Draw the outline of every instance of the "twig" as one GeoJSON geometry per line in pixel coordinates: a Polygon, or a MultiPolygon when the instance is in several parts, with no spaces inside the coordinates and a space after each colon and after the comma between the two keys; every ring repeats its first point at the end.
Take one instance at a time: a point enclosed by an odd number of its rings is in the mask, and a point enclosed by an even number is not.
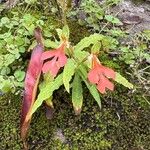
{"type": "MultiPolygon", "coordinates": [[[[107,22],[102,28],[99,32],[100,33],[105,29],[110,22],[107,22]]],[[[123,10],[121,9],[113,16],[115,17],[123,10]]]]}

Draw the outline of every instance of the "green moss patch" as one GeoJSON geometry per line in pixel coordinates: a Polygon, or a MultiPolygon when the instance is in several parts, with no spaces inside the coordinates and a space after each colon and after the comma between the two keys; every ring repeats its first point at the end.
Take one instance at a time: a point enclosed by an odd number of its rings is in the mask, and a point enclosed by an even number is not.
{"type": "MultiPolygon", "coordinates": [[[[83,109],[80,116],[75,116],[69,97],[63,90],[60,90],[55,93],[54,99],[55,111],[53,119],[47,121],[45,114],[45,108],[44,106],[34,114],[29,132],[28,140],[29,146],[31,150],[40,150],[38,149],[49,150],[54,149],[58,150],[62,149],[67,150],[106,150],[112,149],[117,150],[126,150],[135,148],[140,150],[144,149],[148,150],[150,143],[149,119],[150,113],[148,109],[144,109],[140,107],[134,98],[126,95],[120,96],[119,92],[113,95],[103,99],[103,107],[101,111],[99,109],[97,105],[90,96],[89,94],[85,94],[85,99],[83,109]]],[[[0,97],[0,145],[1,149],[19,150],[22,149],[22,141],[21,143],[19,128],[20,116],[21,98],[17,96],[11,95],[5,95],[0,97]]]]}

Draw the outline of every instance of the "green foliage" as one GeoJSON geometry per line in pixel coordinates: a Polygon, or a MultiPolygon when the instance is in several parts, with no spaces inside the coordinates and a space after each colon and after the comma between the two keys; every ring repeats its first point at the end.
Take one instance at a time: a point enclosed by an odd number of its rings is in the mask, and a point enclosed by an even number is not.
{"type": "Polygon", "coordinates": [[[102,2],[100,2],[93,0],[82,0],[79,8],[77,8],[74,10],[70,12],[69,16],[71,16],[78,17],[78,21],[80,25],[84,25],[91,29],[92,30],[96,31],[100,31],[103,27],[102,28],[101,23],[105,21],[106,19],[107,23],[112,23],[113,25],[122,24],[120,20],[116,17],[110,14],[106,14],[110,11],[106,11],[112,6],[117,4],[122,0],[106,0],[102,2]]]}
{"type": "Polygon", "coordinates": [[[87,71],[85,67],[84,66],[80,66],[79,69],[79,73],[82,79],[86,85],[89,91],[95,100],[98,104],[101,110],[101,101],[99,93],[95,85],[91,85],[87,82],[86,77],[87,79],[87,71]]]}
{"type": "Polygon", "coordinates": [[[118,38],[123,37],[121,38],[127,37],[126,32],[118,28],[113,28],[111,29],[107,29],[105,30],[109,36],[111,36],[116,38],[120,37],[118,38]]]}
{"type": "Polygon", "coordinates": [[[44,40],[44,43],[45,47],[50,48],[54,48],[54,49],[58,47],[58,44],[57,43],[50,40],[51,39],[48,39],[44,40]]]}
{"type": "Polygon", "coordinates": [[[75,47],[75,51],[80,51],[88,47],[92,44],[98,43],[97,42],[102,40],[104,37],[104,36],[100,34],[96,34],[96,33],[92,35],[91,35],[88,37],[83,38],[75,47]]]}
{"type": "MultiPolygon", "coordinates": [[[[19,12],[11,10],[11,12],[7,14],[0,18],[0,86],[0,91],[5,92],[16,92],[16,94],[22,90],[23,86],[23,82],[25,75],[24,71],[27,63],[26,59],[29,59],[28,52],[33,49],[33,48],[36,44],[35,39],[34,41],[32,37],[33,35],[33,30],[38,26],[42,28],[45,25],[43,21],[44,17],[42,19],[42,15],[32,13],[27,13],[25,12],[22,16],[19,12]]],[[[43,39],[45,46],[49,48],[49,47],[53,48],[57,46],[58,44],[50,41],[49,37],[51,36],[49,32],[53,27],[50,23],[49,26],[44,27],[43,32],[44,32],[44,36],[48,38],[45,40],[43,39]]]]}
{"type": "Polygon", "coordinates": [[[73,59],[69,59],[68,58],[67,63],[64,68],[63,75],[63,82],[66,89],[69,94],[69,89],[70,89],[69,85],[70,79],[71,81],[73,74],[74,76],[76,65],[73,59]]]}
{"type": "MultiPolygon", "coordinates": [[[[95,32],[104,33],[103,36],[102,40],[98,41],[101,43],[100,53],[100,55],[102,55],[106,53],[111,54],[112,58],[108,60],[103,60],[104,64],[109,65],[115,68],[117,66],[111,65],[115,63],[113,62],[120,63],[125,63],[125,65],[128,65],[129,71],[130,72],[132,72],[131,75],[132,78],[137,78],[138,82],[137,85],[144,89],[145,89],[146,94],[149,89],[149,82],[146,81],[149,77],[148,69],[144,69],[147,68],[150,61],[150,55],[148,50],[149,48],[150,37],[149,30],[144,30],[143,32],[133,35],[133,36],[125,31],[119,26],[123,24],[122,23],[117,17],[117,13],[115,14],[109,12],[112,12],[108,10],[110,10],[112,6],[117,5],[122,0],[108,0],[101,2],[100,2],[93,0],[83,0],[78,8],[74,9],[75,10],[70,13],[70,17],[74,17],[74,18],[78,19],[79,24],[84,25],[86,26],[89,31],[95,32]],[[124,44],[120,43],[120,41],[124,43],[124,44]],[[127,42],[130,41],[129,43],[127,42]]],[[[88,38],[84,40],[88,42],[87,43],[83,41],[83,43],[88,46],[87,47],[82,44],[77,46],[78,50],[83,50],[87,49],[89,53],[88,47],[92,46],[91,42],[90,42],[92,39],[88,41],[88,38]]],[[[88,53],[83,57],[82,57],[81,61],[87,57],[88,53]]],[[[75,52],[75,56],[79,56],[78,52],[75,52]]],[[[103,56],[101,56],[99,60],[102,60],[103,56]]],[[[83,55],[85,53],[79,52],[83,55]]],[[[119,68],[119,65],[118,66],[117,68],[119,68]]]]}
{"type": "MultiPolygon", "coordinates": [[[[65,48],[60,46],[54,50],[52,50],[54,54],[54,56],[50,61],[53,65],[54,66],[49,65],[50,69],[53,67],[52,69],[58,69],[57,59],[62,62],[60,63],[65,63],[62,61],[65,61],[64,57],[68,56],[66,64],[65,64],[61,74],[57,76],[53,79],[52,76],[53,76],[52,71],[47,79],[45,77],[43,82],[40,86],[40,92],[35,102],[31,111],[31,116],[37,109],[37,108],[41,106],[43,102],[47,100],[53,96],[53,92],[58,89],[63,84],[68,93],[70,92],[70,88],[72,88],[72,101],[76,114],[80,114],[83,101],[82,82],[83,81],[87,87],[89,91],[101,109],[101,100],[99,92],[97,88],[97,85],[92,84],[87,80],[88,76],[89,69],[91,69],[92,65],[92,61],[90,61],[88,57],[90,56],[92,59],[93,52],[95,55],[95,51],[99,51],[98,53],[103,51],[106,49],[112,49],[116,47],[114,44],[115,40],[116,39],[100,34],[93,34],[88,37],[83,38],[82,40],[73,47],[69,41],[69,29],[66,25],[62,30],[57,28],[57,32],[60,39],[60,42],[56,41],[57,42],[54,42],[50,40],[50,43],[49,47],[55,47],[58,42],[61,46],[63,42],[64,43],[67,43],[65,48]],[[92,51],[88,52],[91,47],[92,45],[92,51]],[[58,57],[56,60],[54,58],[58,57]],[[73,75],[74,77],[72,81],[72,79],[73,75]],[[59,57],[57,56],[59,53],[59,57]],[[92,54],[89,53],[91,52],[92,54]],[[56,52],[56,57],[55,55],[56,52]],[[66,56],[63,55],[65,54],[66,56]]],[[[117,82],[122,84],[127,87],[132,88],[133,88],[131,84],[124,78],[120,75],[116,74],[116,80],[117,82]]]]}
{"type": "Polygon", "coordinates": [[[117,18],[111,15],[105,15],[105,19],[109,22],[113,24],[122,24],[121,21],[117,18]]]}
{"type": "Polygon", "coordinates": [[[101,48],[101,44],[102,43],[98,42],[94,44],[91,49],[91,53],[95,54],[99,54],[101,48]]]}
{"type": "Polygon", "coordinates": [[[72,90],[72,101],[74,109],[76,114],[79,114],[81,111],[82,106],[83,102],[83,91],[82,87],[81,80],[80,76],[76,73],[73,81],[72,90]]]}
{"type": "MultiPolygon", "coordinates": [[[[54,91],[60,88],[63,83],[68,93],[72,87],[72,102],[77,115],[80,113],[84,99],[83,98],[82,80],[89,90],[89,91],[101,109],[101,100],[99,92],[96,85],[92,84],[88,79],[88,73],[92,66],[92,62],[88,60],[88,56],[95,54],[101,53],[102,54],[106,51],[111,50],[115,50],[118,45],[118,40],[108,35],[98,34],[96,33],[82,39],[79,43],[75,43],[71,44],[69,40],[70,31],[68,26],[64,26],[62,30],[61,29],[57,29],[58,36],[61,41],[57,41],[57,36],[52,38],[52,33],[49,33],[47,29],[44,25],[44,21],[38,16],[26,13],[21,17],[16,13],[12,13],[10,17],[5,17],[1,18],[0,26],[1,31],[0,38],[1,42],[0,47],[3,50],[0,52],[2,56],[0,60],[1,62],[1,71],[2,79],[0,78],[4,83],[0,85],[3,91],[8,91],[8,88],[13,89],[10,84],[14,83],[9,81],[12,80],[16,80],[15,87],[21,86],[23,82],[22,82],[25,76],[24,70],[24,66],[23,62],[26,57],[27,50],[31,50],[36,44],[32,37],[34,29],[38,26],[42,28],[44,33],[43,43],[46,48],[53,48],[57,51],[59,49],[61,44],[65,42],[65,54],[68,59],[66,65],[61,69],[62,73],[55,77],[50,76],[49,78],[43,78],[42,84],[40,84],[40,92],[35,102],[31,111],[31,115],[41,106],[43,102],[49,100],[50,105],[52,105],[52,100],[54,91]],[[3,79],[5,76],[10,79],[8,80],[3,79]],[[19,59],[20,64],[16,63],[19,59]],[[56,39],[53,42],[52,39],[56,39]],[[91,65],[86,65],[89,63],[91,65]]],[[[97,6],[93,3],[94,6],[90,6],[88,9],[88,3],[86,13],[91,13],[92,10],[94,16],[93,16],[88,20],[90,24],[90,19],[96,15],[97,21],[105,19],[109,23],[116,24],[121,23],[116,18],[110,15],[103,15],[104,11],[98,4],[97,6]],[[99,8],[97,10],[93,7],[95,6],[99,8]]],[[[120,77],[115,80],[122,84],[122,82],[126,81],[125,79],[119,76],[120,77]]],[[[131,86],[127,81],[124,85],[131,88],[131,86]]],[[[29,4],[34,4],[34,1],[25,1],[29,4]]],[[[59,62],[55,65],[59,68],[59,62]]],[[[60,54],[56,54],[61,56],[62,51],[60,54]]],[[[93,1],[91,0],[90,5],[93,1]]],[[[56,61],[60,58],[58,57],[56,61]]]]}
{"type": "Polygon", "coordinates": [[[136,63],[136,62],[140,62],[144,60],[149,61],[150,59],[150,54],[147,52],[148,48],[147,44],[144,42],[144,44],[141,40],[140,44],[136,45],[135,46],[134,48],[130,47],[120,47],[120,50],[121,54],[119,58],[119,59],[123,61],[127,64],[132,64],[132,65],[136,63]]]}
{"type": "Polygon", "coordinates": [[[89,52],[85,51],[77,51],[77,50],[73,52],[74,54],[75,59],[77,59],[79,63],[82,63],[84,61],[86,61],[84,60],[88,58],[87,57],[91,54],[89,52]]]}
{"type": "Polygon", "coordinates": [[[96,101],[99,106],[100,110],[102,106],[101,105],[101,101],[99,93],[95,85],[88,85],[90,84],[86,81],[84,81],[91,94],[96,101]]]}
{"type": "Polygon", "coordinates": [[[51,98],[51,95],[52,97],[54,91],[58,89],[59,89],[59,88],[63,83],[63,76],[61,73],[56,79],[52,81],[52,80],[51,78],[47,78],[47,80],[44,80],[44,81],[41,86],[40,88],[40,92],[37,98],[37,99],[34,104],[32,108],[31,112],[30,116],[31,115],[42,105],[43,101],[47,100],[47,99],[51,98]]]}
{"type": "MultiPolygon", "coordinates": [[[[117,4],[120,0],[106,0],[103,5],[99,5],[93,0],[83,0],[81,6],[78,11],[84,11],[86,18],[82,22],[80,18],[78,21],[82,24],[85,23],[88,28],[101,33],[102,34],[92,34],[91,36],[83,38],[77,45],[74,38],[72,45],[69,41],[69,29],[67,25],[62,29],[57,30],[60,40],[61,41],[57,41],[58,36],[54,37],[54,32],[49,33],[48,27],[53,28],[50,22],[47,26],[45,23],[46,17],[39,15],[32,15],[28,13],[24,13],[22,17],[14,11],[10,16],[2,17],[0,23],[0,76],[0,89],[4,92],[15,92],[17,88],[23,87],[23,80],[25,76],[25,68],[27,56],[27,51],[31,50],[36,44],[32,37],[34,28],[39,25],[43,29],[44,37],[43,41],[46,48],[50,48],[57,49],[63,39],[67,40],[68,44],[65,50],[68,58],[68,63],[59,71],[63,73],[55,77],[57,78],[41,78],[42,82],[40,85],[40,92],[32,110],[32,114],[41,106],[43,102],[48,100],[50,105],[53,105],[53,94],[63,83],[68,93],[72,88],[72,102],[77,115],[80,112],[83,104],[90,102],[88,108],[84,106],[82,111],[90,112],[95,110],[91,106],[93,103],[92,98],[84,95],[88,93],[84,87],[86,85],[90,93],[101,108],[102,97],[97,89],[96,85],[91,84],[88,80],[88,72],[92,66],[90,61],[88,59],[91,52],[95,54],[101,53],[99,57],[101,62],[108,67],[117,68],[118,70],[125,66],[121,64],[117,57],[105,57],[111,51],[116,52],[119,59],[127,64],[132,65],[139,61],[143,61],[149,62],[150,59],[148,50],[148,46],[144,42],[135,46],[120,46],[118,41],[118,39],[126,36],[126,33],[114,25],[121,24],[120,20],[112,15],[106,14],[106,10],[112,5],[117,4]],[[73,63],[67,66],[71,59],[73,63]]],[[[111,143],[106,140],[102,140],[104,133],[97,132],[97,125],[101,131],[105,130],[99,123],[101,116],[97,109],[95,113],[98,112],[95,117],[97,117],[95,123],[91,118],[92,126],[89,128],[89,122],[86,120],[87,116],[92,118],[93,114],[89,116],[88,113],[83,117],[82,115],[80,122],[83,122],[82,128],[79,133],[76,129],[81,128],[80,123],[70,134],[65,127],[70,125],[74,127],[71,121],[65,126],[64,125],[65,120],[62,121],[62,114],[67,116],[67,121],[69,116],[68,107],[66,112],[62,111],[61,105],[58,111],[61,114],[60,119],[63,123],[61,124],[63,127],[65,135],[69,135],[67,140],[69,139],[68,143],[71,143],[71,146],[66,144],[65,146],[59,141],[55,141],[52,145],[57,145],[58,147],[58,149],[69,149],[75,148],[84,149],[106,149],[111,147],[111,143]],[[60,143],[61,147],[58,146],[60,143]]],[[[116,73],[116,77],[115,81],[129,88],[133,88],[133,85],[124,78],[120,74],[116,73]]],[[[34,124],[41,132],[37,134],[49,138],[46,131],[43,126],[47,123],[46,121],[40,125],[34,124]]],[[[149,31],[144,31],[141,36],[144,40],[149,41],[149,31]]],[[[116,122],[110,121],[110,128],[109,132],[113,130],[116,131],[116,122]]],[[[27,5],[33,5],[37,0],[26,0],[27,5]]],[[[115,118],[114,116],[110,119],[104,107],[104,111],[106,116],[105,120],[111,120],[115,118]]],[[[130,118],[136,119],[137,115],[134,111],[130,118]]],[[[57,128],[58,123],[57,121],[51,124],[57,128]]],[[[123,132],[124,126],[121,130],[118,125],[117,129],[123,132]]],[[[54,103],[57,107],[60,101],[54,103]]],[[[138,99],[139,103],[145,100],[138,99]]],[[[40,137],[34,140],[39,142],[40,137]]],[[[141,145],[140,138],[136,137],[141,145]]],[[[112,109],[111,114],[116,114],[112,109]]],[[[117,138],[111,139],[116,142],[117,138]]],[[[60,92],[61,97],[64,92],[60,92]]],[[[125,148],[120,146],[120,150],[125,148]]],[[[67,107],[66,103],[62,105],[67,107]]],[[[79,34],[74,31],[75,35],[79,34]]],[[[51,148],[51,144],[49,147],[44,149],[51,148]]],[[[72,37],[75,36],[71,32],[72,37]]],[[[16,146],[16,149],[21,148],[16,146]]],[[[78,125],[78,120],[76,124],[78,125]]],[[[130,129],[130,125],[128,129],[130,129]]]]}
{"type": "MultiPolygon", "coordinates": [[[[24,71],[22,71],[24,68],[23,61],[23,57],[22,57],[25,52],[25,51],[27,48],[28,44],[30,44],[30,41],[28,37],[29,33],[26,29],[26,26],[30,31],[31,29],[29,26],[27,27],[27,15],[25,15],[21,18],[18,17],[20,16],[16,13],[14,13],[10,18],[6,16],[7,17],[2,17],[0,21],[0,47],[1,51],[0,52],[1,56],[0,63],[0,80],[1,86],[0,90],[1,90],[4,92],[10,91],[15,92],[17,87],[22,87],[23,83],[23,80],[25,75],[24,71]]],[[[33,20],[35,20],[33,16],[32,18],[30,15],[30,22],[31,24],[33,20]]],[[[36,26],[32,27],[35,28],[35,27],[36,26]]]]}
{"type": "Polygon", "coordinates": [[[116,74],[115,81],[119,83],[128,88],[133,89],[133,85],[129,82],[128,81],[127,79],[126,79],[118,73],[116,71],[116,74]]]}
{"type": "Polygon", "coordinates": [[[25,74],[25,72],[20,70],[16,70],[14,74],[15,78],[19,81],[20,81],[20,82],[24,80],[25,74]]]}
{"type": "Polygon", "coordinates": [[[146,39],[150,41],[150,30],[144,30],[142,34],[143,34],[144,37],[146,37],[146,39]]]}
{"type": "Polygon", "coordinates": [[[88,25],[86,26],[94,28],[94,30],[98,30],[100,29],[98,24],[103,18],[105,12],[103,8],[104,7],[102,7],[98,4],[97,3],[95,0],[85,0],[81,1],[80,7],[75,10],[70,12],[69,16],[73,16],[77,17],[75,16],[80,15],[81,11],[82,12],[86,13],[84,14],[86,18],[87,19],[79,18],[78,20],[79,24],[84,25],[88,25]]]}
{"type": "Polygon", "coordinates": [[[112,50],[116,48],[118,44],[118,41],[116,39],[109,36],[105,36],[101,34],[93,33],[95,34],[93,34],[88,37],[83,38],[75,47],[75,53],[77,53],[82,50],[83,50],[88,47],[90,47],[90,45],[95,44],[98,42],[102,43],[101,44],[100,50],[103,51],[107,51],[111,49],[112,49],[112,50]]]}
{"type": "Polygon", "coordinates": [[[87,1],[88,0],[84,1],[81,3],[81,10],[83,10],[86,14],[87,12],[87,16],[88,16],[86,20],[86,22],[89,26],[93,26],[95,30],[96,29],[97,29],[99,28],[97,23],[101,20],[103,19],[104,13],[104,9],[93,0],[89,0],[87,1]]]}
{"type": "Polygon", "coordinates": [[[37,0],[26,0],[24,1],[28,4],[33,4],[37,2],[37,0]]]}
{"type": "Polygon", "coordinates": [[[69,39],[70,31],[68,25],[65,25],[62,30],[62,36],[66,38],[68,40],[69,39]]]}

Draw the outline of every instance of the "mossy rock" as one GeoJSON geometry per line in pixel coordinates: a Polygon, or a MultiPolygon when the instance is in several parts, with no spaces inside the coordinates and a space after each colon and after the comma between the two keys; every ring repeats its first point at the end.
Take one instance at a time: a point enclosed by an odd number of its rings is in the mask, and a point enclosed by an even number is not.
{"type": "MultiPolygon", "coordinates": [[[[80,116],[75,116],[69,96],[62,88],[54,94],[54,101],[55,111],[53,119],[47,121],[45,114],[45,106],[41,107],[33,116],[29,132],[28,139],[30,150],[62,150],[60,149],[69,150],[110,150],[134,150],[134,148],[140,150],[144,149],[149,150],[150,141],[149,120],[150,113],[148,109],[143,109],[136,101],[136,99],[125,94],[120,97],[120,93],[116,92],[113,95],[103,99],[103,107],[101,111],[99,109],[97,105],[93,100],[87,92],[85,95],[85,99],[83,109],[80,116]]],[[[20,117],[21,97],[16,96],[12,95],[3,95],[0,99],[0,144],[1,150],[18,150],[22,149],[22,143],[20,137],[19,127],[20,117]]]]}

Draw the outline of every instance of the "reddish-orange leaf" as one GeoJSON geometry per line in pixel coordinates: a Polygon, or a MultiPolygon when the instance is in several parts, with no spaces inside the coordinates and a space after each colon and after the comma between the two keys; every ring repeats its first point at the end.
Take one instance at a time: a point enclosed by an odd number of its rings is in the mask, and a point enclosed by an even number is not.
{"type": "Polygon", "coordinates": [[[106,67],[101,64],[100,63],[97,57],[95,56],[97,55],[93,55],[92,58],[92,68],[88,74],[88,78],[90,82],[97,85],[97,90],[98,88],[99,92],[103,94],[106,93],[106,88],[112,91],[114,90],[114,84],[110,82],[108,78],[116,79],[115,78],[115,72],[111,69],[107,67],[106,67]]]}
{"type": "Polygon", "coordinates": [[[34,103],[36,97],[37,89],[38,84],[41,73],[43,62],[41,58],[44,48],[43,44],[42,43],[42,36],[40,28],[36,28],[35,31],[35,36],[37,43],[36,47],[33,50],[30,61],[28,67],[25,79],[24,94],[22,106],[21,121],[21,137],[24,142],[25,142],[26,137],[27,133],[30,123],[31,118],[28,117],[28,115],[30,112],[34,103]]]}
{"type": "Polygon", "coordinates": [[[57,74],[60,68],[64,66],[65,65],[67,61],[67,56],[66,58],[65,51],[66,44],[65,42],[61,44],[57,49],[49,51],[44,52],[42,55],[42,60],[47,60],[44,64],[42,69],[43,73],[50,72],[53,77],[55,77],[57,74]],[[48,60],[49,59],[51,60],[48,60]]]}

